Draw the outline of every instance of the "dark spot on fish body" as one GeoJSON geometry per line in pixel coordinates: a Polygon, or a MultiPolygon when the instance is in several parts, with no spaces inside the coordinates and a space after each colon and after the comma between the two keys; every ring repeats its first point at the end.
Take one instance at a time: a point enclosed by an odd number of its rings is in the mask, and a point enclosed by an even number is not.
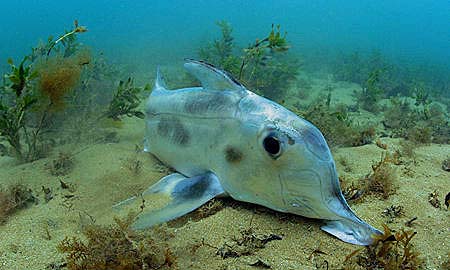
{"type": "Polygon", "coordinates": [[[208,177],[204,176],[200,176],[192,178],[188,178],[182,181],[176,185],[171,195],[178,194],[175,196],[178,200],[183,201],[197,199],[202,197],[205,191],[207,191],[209,184],[208,177]]]}
{"type": "Polygon", "coordinates": [[[295,139],[294,139],[289,135],[287,135],[288,140],[288,144],[290,145],[294,145],[295,143],[295,139]]]}
{"type": "Polygon", "coordinates": [[[184,105],[184,109],[187,113],[196,114],[210,112],[220,112],[224,111],[232,105],[232,99],[228,96],[222,92],[210,92],[197,96],[189,97],[186,101],[184,105]]]}
{"type": "Polygon", "coordinates": [[[243,153],[239,150],[234,147],[230,146],[227,146],[225,149],[225,159],[230,163],[236,163],[240,162],[243,158],[243,153]]]}
{"type": "Polygon", "coordinates": [[[176,144],[183,146],[187,145],[190,141],[190,135],[188,131],[177,117],[162,117],[157,125],[157,131],[159,135],[176,144]]]}

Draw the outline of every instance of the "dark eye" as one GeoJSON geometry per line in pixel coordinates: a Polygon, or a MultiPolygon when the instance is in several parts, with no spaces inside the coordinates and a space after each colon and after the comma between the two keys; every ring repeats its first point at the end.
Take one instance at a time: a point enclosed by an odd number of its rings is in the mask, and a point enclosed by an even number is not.
{"type": "Polygon", "coordinates": [[[281,148],[280,141],[276,137],[272,135],[268,135],[263,141],[263,146],[266,152],[268,152],[272,157],[276,157],[280,154],[281,148]]]}

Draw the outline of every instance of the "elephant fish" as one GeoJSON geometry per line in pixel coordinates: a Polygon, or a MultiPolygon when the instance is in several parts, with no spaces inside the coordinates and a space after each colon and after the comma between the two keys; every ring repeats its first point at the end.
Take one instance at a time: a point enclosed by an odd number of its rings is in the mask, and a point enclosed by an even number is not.
{"type": "Polygon", "coordinates": [[[195,87],[172,90],[168,90],[158,69],[156,81],[145,107],[146,121],[144,151],[151,153],[164,163],[172,168],[177,172],[164,177],[141,194],[116,204],[116,208],[125,208],[130,205],[142,202],[140,213],[132,224],[132,228],[142,229],[177,218],[196,209],[216,196],[229,196],[236,200],[261,205],[280,212],[291,213],[311,218],[324,220],[323,230],[346,242],[361,245],[370,245],[373,241],[373,235],[382,233],[356,216],[347,203],[341,191],[334,161],[328,146],[322,134],[314,125],[280,105],[250,91],[226,72],[202,61],[187,59],[183,67],[200,81],[202,87],[195,87]],[[155,195],[164,196],[164,203],[157,208],[147,205],[155,195]]]}

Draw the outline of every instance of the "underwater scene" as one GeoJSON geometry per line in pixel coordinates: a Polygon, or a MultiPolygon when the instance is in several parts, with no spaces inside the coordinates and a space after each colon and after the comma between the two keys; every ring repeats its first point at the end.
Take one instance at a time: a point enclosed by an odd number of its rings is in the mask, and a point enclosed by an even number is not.
{"type": "Polygon", "coordinates": [[[3,2],[0,11],[0,250],[0,270],[52,270],[213,269],[222,270],[269,269],[450,269],[450,1],[367,1],[223,0],[85,1],[17,0],[3,2]]]}

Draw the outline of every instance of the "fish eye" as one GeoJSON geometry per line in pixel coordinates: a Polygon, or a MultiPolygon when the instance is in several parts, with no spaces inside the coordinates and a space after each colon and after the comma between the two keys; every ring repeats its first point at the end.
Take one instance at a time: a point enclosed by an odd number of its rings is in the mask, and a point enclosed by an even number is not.
{"type": "Polygon", "coordinates": [[[281,144],[278,138],[273,134],[269,134],[263,141],[263,146],[265,150],[271,157],[276,158],[281,154],[281,144]]]}

